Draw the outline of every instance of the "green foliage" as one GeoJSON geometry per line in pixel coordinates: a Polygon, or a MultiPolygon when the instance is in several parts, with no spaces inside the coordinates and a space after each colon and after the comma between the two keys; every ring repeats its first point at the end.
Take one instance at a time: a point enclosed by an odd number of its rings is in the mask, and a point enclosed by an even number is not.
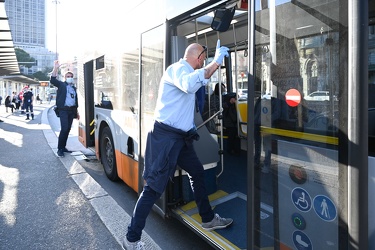
{"type": "Polygon", "coordinates": [[[39,81],[44,81],[49,80],[48,76],[41,71],[37,71],[39,72],[35,72],[33,75],[33,77],[37,79],[39,81]]]}
{"type": "Polygon", "coordinates": [[[50,80],[49,73],[52,72],[53,68],[52,67],[48,67],[43,70],[44,71],[39,71],[33,74],[33,77],[37,79],[39,81],[48,81],[50,80]]]}
{"type": "Polygon", "coordinates": [[[15,52],[17,59],[19,63],[19,65],[22,65],[28,68],[31,68],[33,66],[33,62],[35,63],[36,60],[32,57],[25,51],[19,48],[15,48],[15,52]]]}

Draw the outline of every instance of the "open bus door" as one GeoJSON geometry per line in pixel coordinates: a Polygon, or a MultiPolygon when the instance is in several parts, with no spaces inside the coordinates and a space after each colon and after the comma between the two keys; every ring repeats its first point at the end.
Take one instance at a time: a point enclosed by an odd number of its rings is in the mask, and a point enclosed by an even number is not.
{"type": "Polygon", "coordinates": [[[86,147],[90,147],[94,146],[95,141],[95,137],[94,133],[95,129],[94,118],[94,96],[93,73],[93,61],[89,61],[84,64],[84,85],[83,83],[84,89],[83,96],[78,100],[83,100],[85,104],[84,107],[85,111],[81,113],[81,118],[79,122],[79,141],[86,147]]]}

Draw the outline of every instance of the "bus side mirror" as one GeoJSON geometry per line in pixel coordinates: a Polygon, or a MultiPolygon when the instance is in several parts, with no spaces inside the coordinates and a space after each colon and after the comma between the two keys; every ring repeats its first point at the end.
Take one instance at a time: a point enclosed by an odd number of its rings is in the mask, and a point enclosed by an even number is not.
{"type": "Polygon", "coordinates": [[[235,11],[235,7],[228,9],[219,9],[215,11],[215,14],[213,20],[211,24],[211,28],[216,31],[223,32],[227,31],[233,18],[235,11]]]}

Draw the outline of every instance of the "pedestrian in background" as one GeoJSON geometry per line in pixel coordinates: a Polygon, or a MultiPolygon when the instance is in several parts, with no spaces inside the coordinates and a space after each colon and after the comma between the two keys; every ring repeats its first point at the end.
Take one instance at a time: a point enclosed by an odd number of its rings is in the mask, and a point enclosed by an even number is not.
{"type": "Polygon", "coordinates": [[[42,99],[41,101],[40,97],[38,93],[36,99],[39,103],[40,104],[42,104],[42,99]]]}
{"type": "Polygon", "coordinates": [[[8,108],[11,108],[11,112],[13,113],[15,108],[14,104],[12,103],[11,96],[8,95],[5,100],[6,113],[7,111],[8,113],[8,108]]]}
{"type": "Polygon", "coordinates": [[[234,220],[222,218],[213,212],[207,196],[204,180],[204,168],[197,156],[193,146],[193,141],[199,139],[194,122],[194,112],[196,105],[196,92],[203,86],[207,85],[209,79],[222,63],[224,56],[229,56],[227,47],[220,47],[220,41],[218,41],[214,60],[203,68],[207,52],[206,47],[196,43],[191,44],[186,48],[184,58],[168,67],[161,80],[158,98],[155,111],[155,120],[153,129],[148,133],[145,154],[145,166],[143,177],[146,183],[134,209],[132,219],[126,236],[123,241],[123,249],[144,249],[144,243],[140,241],[142,232],[147,218],[154,204],[165,190],[169,179],[173,176],[177,165],[187,172],[202,221],[202,227],[206,230],[213,230],[228,227],[234,220]]]}
{"type": "Polygon", "coordinates": [[[77,95],[76,88],[73,84],[73,73],[69,71],[65,73],[65,81],[61,81],[57,79],[58,70],[60,66],[58,59],[54,63],[54,68],[51,75],[50,83],[58,88],[56,98],[56,105],[59,111],[61,129],[58,140],[58,148],[57,153],[58,157],[64,157],[64,152],[71,152],[66,147],[67,141],[74,117],[75,118],[79,119],[78,109],[78,99],[77,95]]]}
{"type": "Polygon", "coordinates": [[[31,119],[34,120],[33,106],[34,96],[32,90],[32,88],[29,88],[24,92],[23,97],[24,106],[26,114],[26,120],[29,120],[31,114],[31,119]]]}
{"type": "Polygon", "coordinates": [[[20,97],[19,94],[16,94],[14,100],[15,98],[15,106],[16,108],[14,109],[19,110],[20,109],[21,103],[22,102],[20,97]]]}

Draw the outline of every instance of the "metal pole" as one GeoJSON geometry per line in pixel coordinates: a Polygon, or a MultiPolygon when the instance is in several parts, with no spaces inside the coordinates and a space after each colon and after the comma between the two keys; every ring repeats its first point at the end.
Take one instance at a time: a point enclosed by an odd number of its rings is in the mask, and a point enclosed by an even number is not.
{"type": "Polygon", "coordinates": [[[348,138],[349,142],[348,149],[348,222],[349,244],[348,250],[368,249],[368,209],[368,125],[368,61],[368,1],[348,1],[349,25],[349,47],[348,70],[349,68],[348,91],[348,138]]]}
{"type": "Polygon", "coordinates": [[[58,45],[57,47],[58,43],[57,39],[58,37],[58,17],[57,6],[60,2],[58,0],[54,0],[53,3],[55,3],[55,28],[56,42],[55,40],[56,44],[56,50],[55,58],[57,61],[58,57],[58,45]]]}
{"type": "MultiPolygon", "coordinates": [[[[256,238],[255,231],[257,227],[258,223],[255,217],[260,215],[255,212],[260,210],[258,210],[259,204],[254,204],[257,202],[255,192],[256,185],[255,181],[254,158],[254,122],[248,122],[247,125],[247,176],[248,183],[247,186],[247,209],[247,249],[252,250],[256,248],[256,242],[260,242],[256,238]]],[[[255,69],[254,63],[255,59],[254,57],[255,37],[255,6],[254,1],[250,1],[248,5],[248,51],[249,52],[248,57],[248,97],[247,101],[248,107],[248,117],[254,117],[254,85],[255,81],[254,77],[255,69]]]]}

